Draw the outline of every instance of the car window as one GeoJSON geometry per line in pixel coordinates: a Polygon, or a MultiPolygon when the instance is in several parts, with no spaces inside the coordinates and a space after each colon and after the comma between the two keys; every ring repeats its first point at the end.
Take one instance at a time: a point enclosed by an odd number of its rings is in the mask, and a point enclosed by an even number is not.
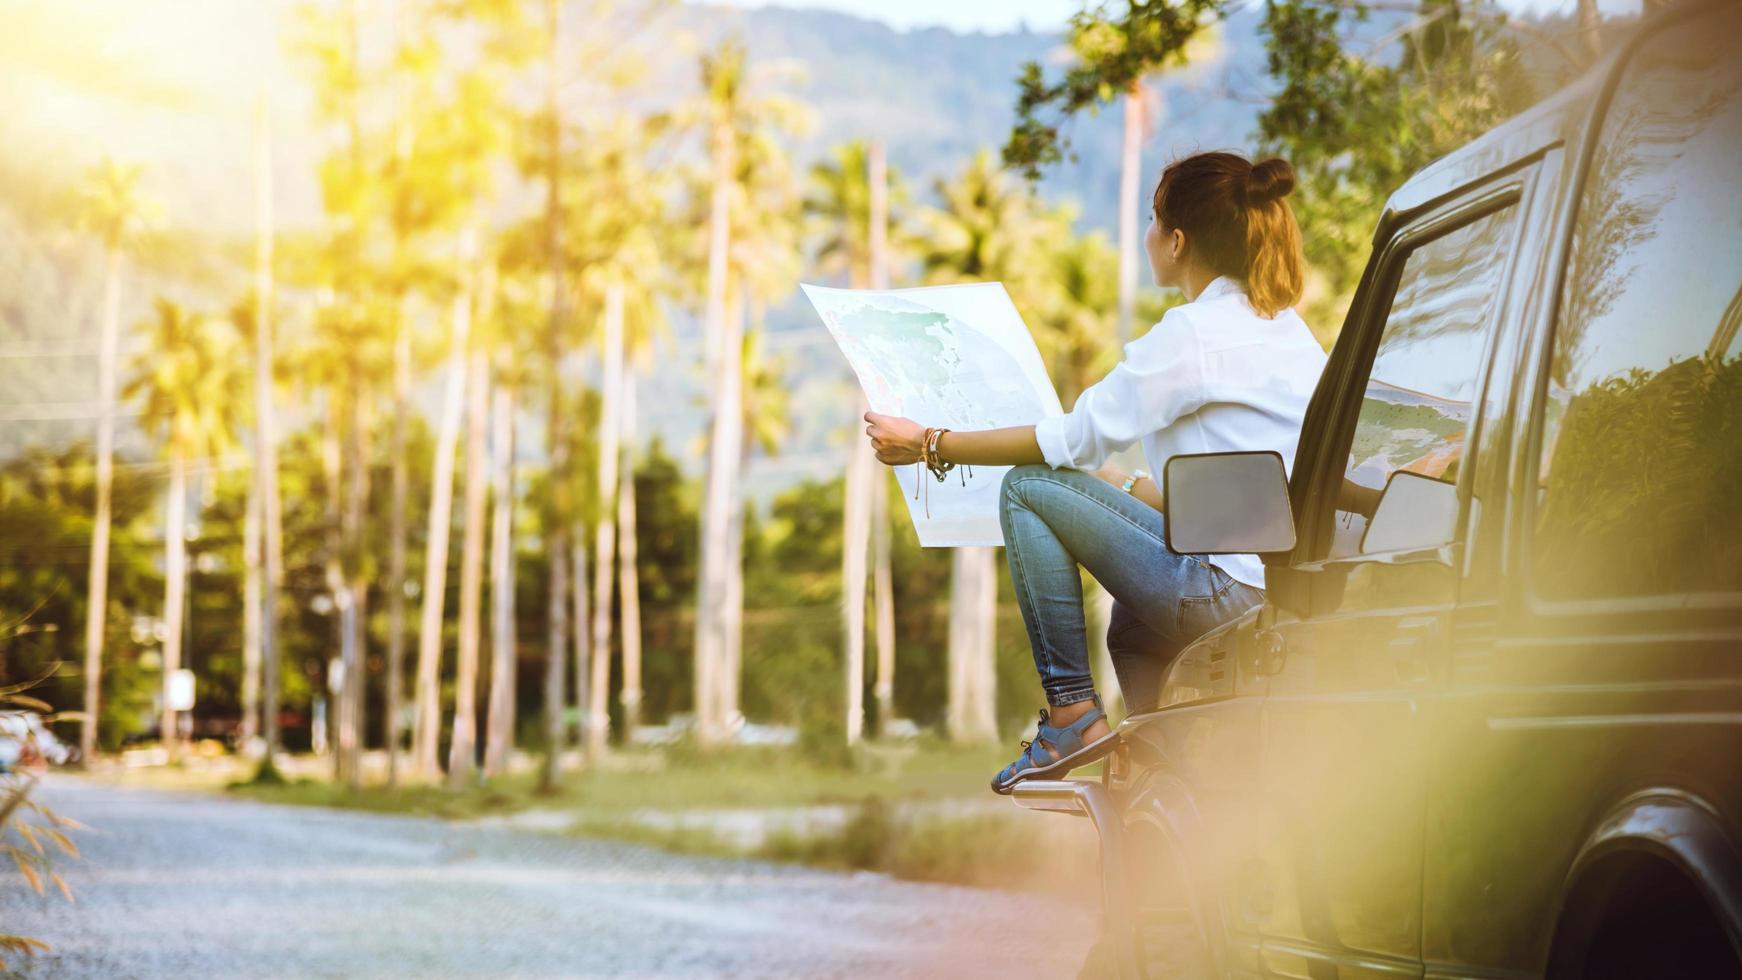
{"type": "Polygon", "coordinates": [[[1638,49],[1626,68],[1602,125],[1578,206],[1561,308],[1549,361],[1535,517],[1532,579],[1539,594],[1558,599],[1742,590],[1742,362],[1736,337],[1742,302],[1742,63],[1734,54],[1734,39],[1742,34],[1742,10],[1734,7],[1663,31],[1638,49]]]}
{"type": "Polygon", "coordinates": [[[1481,374],[1482,359],[1514,237],[1518,206],[1509,203],[1413,247],[1405,260],[1378,345],[1352,439],[1340,493],[1329,558],[1360,553],[1368,524],[1382,507],[1394,514],[1398,508],[1382,499],[1394,473],[1404,472],[1440,483],[1443,492],[1410,480],[1399,486],[1411,495],[1410,519],[1384,522],[1392,528],[1409,527],[1409,534],[1388,533],[1374,536],[1388,550],[1429,547],[1450,541],[1456,516],[1455,497],[1468,428],[1481,374]],[[1449,509],[1436,503],[1436,493],[1455,501],[1449,509]]]}

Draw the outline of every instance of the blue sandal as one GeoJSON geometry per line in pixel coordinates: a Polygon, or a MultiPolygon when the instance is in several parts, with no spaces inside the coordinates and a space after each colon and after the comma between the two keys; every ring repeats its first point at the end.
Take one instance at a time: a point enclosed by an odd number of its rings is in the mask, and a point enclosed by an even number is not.
{"type": "Polygon", "coordinates": [[[1062,727],[1052,726],[1046,709],[1041,710],[1038,728],[1034,740],[1022,742],[1023,754],[993,778],[991,786],[996,793],[1009,796],[1017,782],[1027,779],[1062,776],[1071,770],[1099,759],[1117,738],[1114,732],[1086,744],[1082,734],[1097,721],[1106,719],[1098,695],[1093,708],[1071,724],[1062,727]]]}

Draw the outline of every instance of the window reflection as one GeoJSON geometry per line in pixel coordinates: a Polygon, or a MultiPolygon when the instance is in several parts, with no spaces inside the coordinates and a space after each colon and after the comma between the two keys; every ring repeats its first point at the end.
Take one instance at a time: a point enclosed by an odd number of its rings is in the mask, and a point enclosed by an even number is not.
{"type": "MultiPolygon", "coordinates": [[[[1494,309],[1510,250],[1517,209],[1508,205],[1416,247],[1405,263],[1375,358],[1351,445],[1330,557],[1359,553],[1366,528],[1392,473],[1402,472],[1455,484],[1458,480],[1487,338],[1492,330],[1494,309]]],[[[1410,547],[1429,547],[1451,540],[1452,520],[1419,528],[1419,539],[1403,542],[1410,547]]],[[[1397,544],[1397,535],[1387,533],[1381,540],[1397,544]]]]}
{"type": "Polygon", "coordinates": [[[1731,30],[1714,30],[1709,19],[1667,31],[1641,49],[1628,68],[1606,119],[1577,215],[1561,322],[1550,364],[1534,560],[1537,588],[1558,598],[1742,589],[1742,452],[1742,365],[1736,327],[1742,312],[1742,188],[1735,166],[1742,153],[1742,68],[1726,40],[1742,29],[1742,10],[1723,13],[1731,30]]]}

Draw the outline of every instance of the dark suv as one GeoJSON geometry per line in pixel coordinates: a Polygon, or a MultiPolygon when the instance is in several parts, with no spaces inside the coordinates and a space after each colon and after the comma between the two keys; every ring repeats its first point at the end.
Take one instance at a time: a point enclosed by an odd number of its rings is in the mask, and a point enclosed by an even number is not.
{"type": "Polygon", "coordinates": [[[1687,3],[1648,19],[1628,43],[1567,90],[1417,174],[1390,198],[1351,311],[1306,418],[1294,472],[1284,481],[1277,458],[1248,453],[1174,458],[1165,472],[1170,548],[1183,553],[1265,552],[1267,604],[1194,643],[1171,665],[1158,710],[1127,718],[1099,781],[1031,781],[1014,790],[1018,804],[1090,816],[1102,839],[1107,916],[1091,969],[1124,976],[1445,977],[1742,977],[1742,523],[1742,2],[1687,3]]]}

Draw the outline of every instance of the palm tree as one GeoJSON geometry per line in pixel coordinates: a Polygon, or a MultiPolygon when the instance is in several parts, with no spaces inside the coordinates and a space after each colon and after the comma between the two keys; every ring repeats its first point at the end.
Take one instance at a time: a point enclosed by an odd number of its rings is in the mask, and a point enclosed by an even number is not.
{"type": "MultiPolygon", "coordinates": [[[[751,71],[741,43],[729,40],[701,58],[702,102],[685,115],[704,132],[709,162],[706,301],[704,315],[709,377],[714,379],[708,461],[701,519],[701,570],[698,585],[694,654],[698,736],[705,745],[725,740],[735,704],[725,662],[738,626],[731,616],[732,553],[729,528],[738,502],[738,466],[742,441],[742,318],[731,307],[746,300],[741,294],[735,301],[731,284],[735,229],[746,222],[750,196],[742,184],[747,150],[754,152],[756,163],[780,163],[784,158],[773,141],[775,133],[794,127],[800,111],[789,99],[759,91],[769,83],[769,73],[751,71]]],[[[749,174],[765,179],[774,175],[766,168],[752,167],[749,174]]]]}
{"type": "Polygon", "coordinates": [[[263,86],[258,102],[254,150],[256,163],[256,231],[254,305],[252,314],[255,398],[255,456],[249,501],[258,531],[257,548],[249,546],[247,560],[259,582],[258,595],[248,600],[257,620],[257,652],[255,658],[261,678],[261,733],[263,737],[262,768],[270,770],[279,741],[280,670],[278,652],[279,589],[284,579],[281,505],[277,462],[274,381],[273,295],[274,291],[273,252],[274,224],[271,163],[271,102],[268,90],[263,86]]]}
{"type": "Polygon", "coordinates": [[[567,615],[568,567],[572,543],[568,535],[570,512],[568,442],[561,396],[560,368],[564,357],[563,329],[566,323],[562,223],[563,146],[559,77],[562,34],[561,4],[556,0],[544,0],[543,10],[546,32],[543,136],[545,186],[543,247],[549,306],[544,339],[548,401],[545,433],[550,491],[544,514],[548,578],[546,600],[546,646],[544,704],[546,752],[540,775],[540,788],[548,793],[556,788],[564,736],[563,716],[566,697],[565,660],[569,622],[567,615]]]}
{"type": "Polygon", "coordinates": [[[101,239],[105,254],[105,282],[99,345],[98,411],[96,443],[96,497],[88,574],[84,674],[85,684],[80,739],[82,760],[94,759],[100,706],[103,645],[106,623],[116,383],[118,350],[121,265],[125,249],[161,210],[139,187],[142,168],[107,160],[87,173],[79,201],[79,226],[101,239]]]}
{"type": "MultiPolygon", "coordinates": [[[[488,448],[493,380],[491,353],[498,345],[502,324],[496,320],[497,263],[485,262],[475,315],[482,328],[472,335],[468,364],[464,493],[455,706],[448,767],[449,786],[458,787],[467,784],[475,772],[478,671],[480,661],[486,516],[491,470],[488,448]]],[[[513,547],[505,533],[502,546],[513,547]]]]}
{"type": "Polygon", "coordinates": [[[1123,96],[1123,130],[1119,192],[1117,326],[1121,346],[1132,338],[1136,291],[1138,282],[1138,199],[1141,164],[1141,150],[1144,133],[1144,102],[1145,90],[1140,79],[1134,79],[1123,96]]]}
{"type": "Polygon", "coordinates": [[[493,501],[490,562],[491,600],[491,670],[486,732],[484,775],[491,779],[505,774],[513,744],[515,716],[516,658],[513,522],[514,499],[513,472],[515,385],[499,371],[492,404],[492,463],[491,486],[493,501]]]}
{"type": "MultiPolygon", "coordinates": [[[[609,737],[609,674],[611,647],[613,564],[616,557],[624,378],[628,356],[647,344],[659,317],[658,298],[661,254],[654,231],[664,225],[664,180],[644,164],[649,134],[642,122],[624,122],[593,131],[574,164],[571,184],[578,192],[572,209],[560,216],[564,227],[572,230],[566,264],[579,270],[577,295],[586,313],[597,318],[601,377],[599,413],[594,434],[597,448],[592,573],[589,577],[583,558],[577,554],[570,570],[575,581],[577,699],[584,719],[583,743],[589,759],[604,753],[609,737]]],[[[578,528],[570,540],[586,540],[578,528]]]]}
{"type": "Polygon", "coordinates": [[[475,340],[468,362],[466,413],[466,469],[464,481],[458,650],[455,679],[456,695],[448,767],[449,785],[456,787],[467,785],[474,773],[477,678],[479,655],[488,463],[486,456],[486,437],[488,425],[490,375],[487,350],[475,340]]]}
{"type": "Polygon", "coordinates": [[[272,355],[261,356],[262,333],[258,321],[264,305],[253,294],[238,301],[227,316],[238,345],[246,349],[252,361],[253,379],[256,389],[264,385],[268,390],[264,399],[257,394],[254,400],[255,435],[254,460],[245,504],[243,558],[244,564],[242,722],[238,736],[248,752],[255,746],[265,746],[265,756],[271,757],[268,734],[276,736],[276,726],[261,723],[275,713],[277,686],[268,674],[268,664],[277,661],[267,653],[274,648],[275,603],[268,603],[268,593],[276,598],[278,580],[272,573],[281,568],[282,554],[276,569],[268,554],[267,542],[279,543],[277,536],[266,534],[267,510],[264,487],[270,475],[266,472],[275,453],[262,450],[267,441],[260,438],[261,401],[270,412],[274,380],[268,362],[272,355]],[[270,692],[269,705],[262,705],[263,694],[270,692]]]}
{"type": "Polygon", "coordinates": [[[632,364],[625,373],[622,384],[621,438],[623,458],[620,466],[617,493],[618,583],[622,662],[622,688],[620,694],[625,739],[631,739],[640,721],[642,639],[641,626],[637,542],[638,530],[634,483],[637,403],[635,371],[632,364]]]}
{"type": "MultiPolygon", "coordinates": [[[[874,627],[876,646],[876,669],[874,689],[880,733],[886,733],[894,715],[895,631],[891,531],[888,513],[892,473],[875,472],[872,487],[872,547],[874,627]]],[[[883,143],[873,142],[867,162],[869,187],[868,256],[870,263],[868,283],[872,289],[888,289],[891,262],[889,253],[890,201],[892,190],[899,192],[902,186],[889,172],[883,143]]]]}
{"type": "MultiPolygon", "coordinates": [[[[786,377],[787,359],[767,354],[761,342],[766,332],[758,326],[743,333],[742,348],[743,441],[738,463],[740,471],[747,467],[752,452],[758,449],[766,455],[774,455],[790,431],[790,400],[786,377]]],[[[727,632],[720,709],[727,718],[735,720],[738,714],[742,672],[743,568],[745,506],[734,507],[728,531],[728,564],[733,573],[728,579],[728,618],[737,627],[727,632]]]]}
{"type": "Polygon", "coordinates": [[[460,78],[452,101],[431,112],[426,123],[413,198],[434,214],[430,226],[458,227],[458,259],[452,301],[444,399],[435,450],[420,621],[413,741],[413,766],[424,779],[440,777],[439,742],[441,727],[440,676],[448,547],[453,498],[454,450],[458,439],[462,408],[468,401],[468,355],[479,274],[477,263],[479,229],[493,194],[493,164],[506,143],[504,120],[507,114],[501,80],[480,65],[460,78]]]}
{"type": "Polygon", "coordinates": [[[186,543],[187,468],[191,459],[218,455],[231,439],[234,429],[235,366],[238,360],[204,319],[161,297],[155,303],[155,316],[142,325],[149,338],[144,352],[134,361],[135,376],[126,388],[125,397],[142,399],[145,422],[164,443],[170,460],[165,525],[165,634],[163,656],[164,696],[160,723],[164,744],[173,757],[177,750],[177,712],[169,696],[169,683],[181,664],[184,598],[187,582],[186,543]]]}
{"type": "MultiPolygon", "coordinates": [[[[880,723],[886,723],[893,713],[894,615],[887,511],[889,475],[877,469],[865,440],[852,439],[847,474],[843,558],[843,629],[847,690],[847,738],[850,745],[858,740],[862,725],[866,548],[871,544],[877,666],[875,687],[880,723]]],[[[892,195],[899,205],[906,198],[899,178],[890,176],[882,143],[854,141],[838,147],[832,159],[814,164],[806,210],[821,226],[815,263],[825,272],[845,274],[852,288],[888,288],[889,205],[892,195]]],[[[868,407],[861,398],[855,421],[868,407]]]]}
{"type": "MultiPolygon", "coordinates": [[[[936,282],[1003,280],[1021,308],[1027,295],[1038,295],[1037,272],[1033,265],[1035,208],[1032,196],[996,166],[990,155],[982,150],[970,162],[961,175],[952,180],[940,179],[935,186],[943,206],[927,215],[931,230],[921,258],[928,281],[936,282]]],[[[953,549],[947,724],[952,738],[963,742],[996,738],[994,648],[996,600],[995,549],[976,547],[953,549]]]]}
{"type": "Polygon", "coordinates": [[[448,361],[432,471],[432,485],[422,591],[413,742],[413,767],[423,778],[432,780],[440,776],[438,753],[441,722],[439,682],[449,537],[451,526],[455,446],[466,397],[468,368],[467,355],[472,315],[472,287],[476,240],[476,230],[469,228],[460,236],[458,285],[452,302],[448,361]]]}
{"type": "Polygon", "coordinates": [[[598,437],[599,459],[594,538],[595,550],[589,672],[584,744],[587,758],[596,760],[602,756],[607,744],[611,601],[616,522],[614,495],[617,491],[620,424],[617,416],[624,365],[624,286],[619,278],[607,275],[603,290],[603,321],[601,333],[601,408],[598,437]]]}

